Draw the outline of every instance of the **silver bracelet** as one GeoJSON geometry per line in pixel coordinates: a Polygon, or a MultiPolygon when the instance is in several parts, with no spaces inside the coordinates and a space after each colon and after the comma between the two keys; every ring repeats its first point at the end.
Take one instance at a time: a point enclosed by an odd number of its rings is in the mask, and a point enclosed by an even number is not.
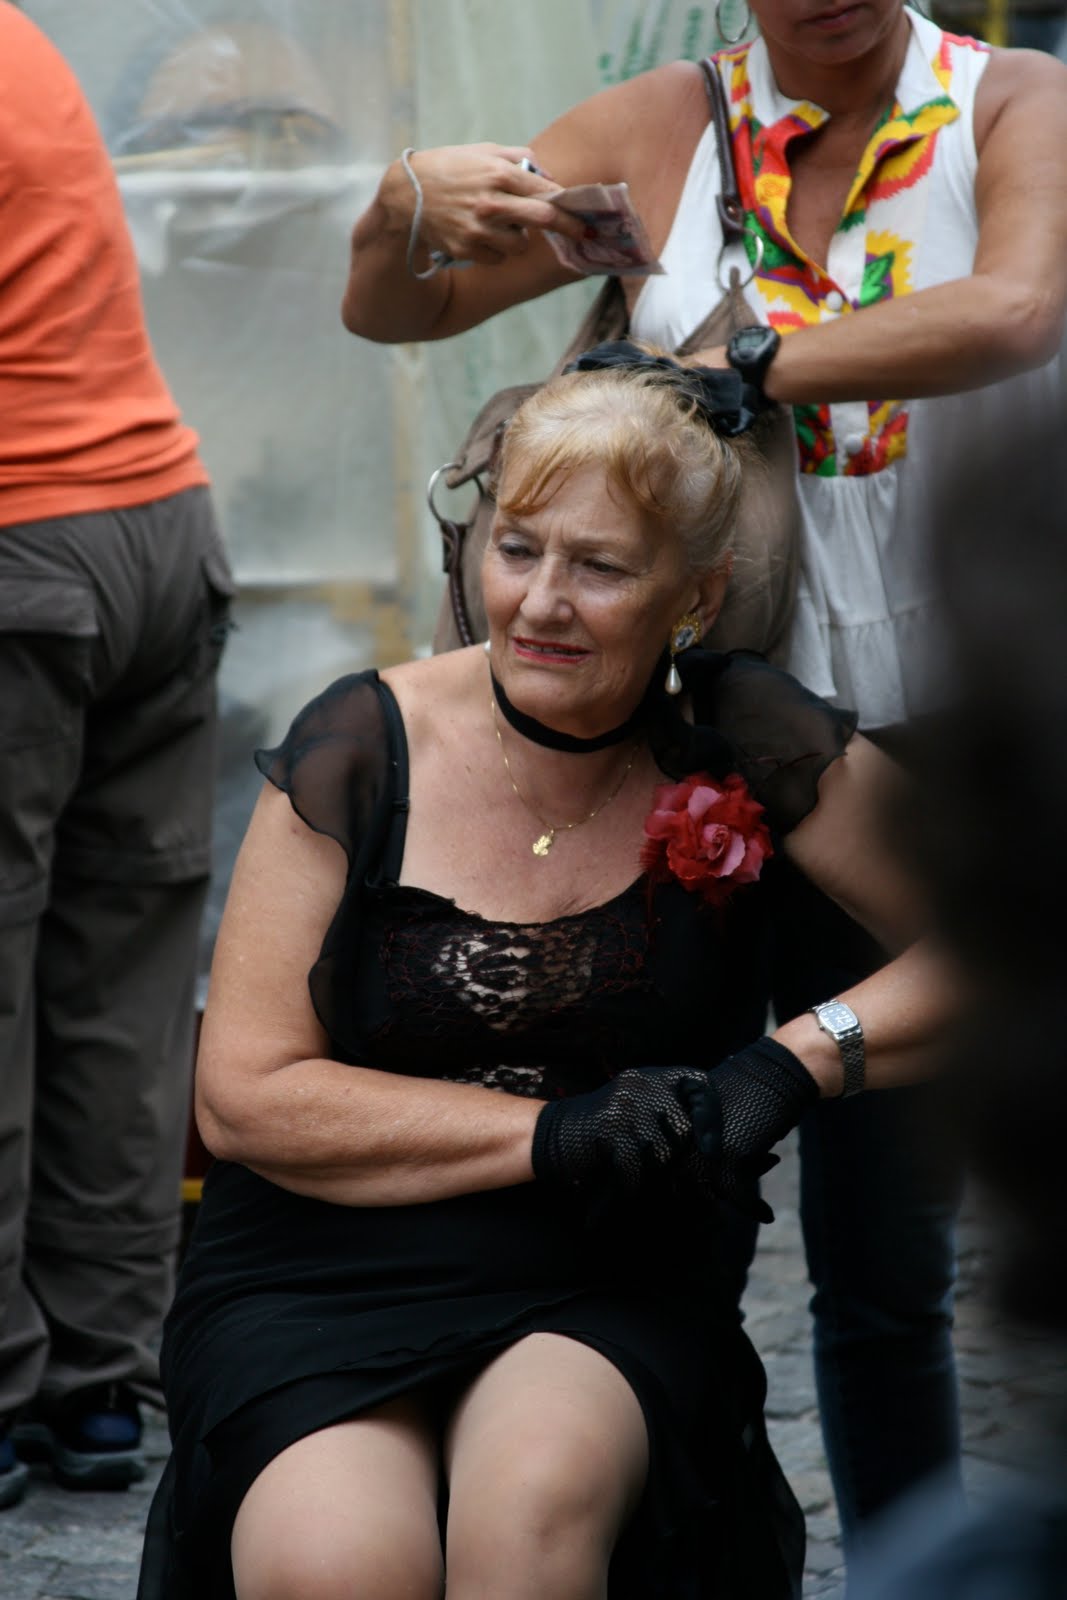
{"type": "Polygon", "coordinates": [[[400,159],[404,170],[415,192],[415,207],[410,230],[406,258],[406,262],[409,273],[418,280],[430,279],[443,269],[453,264],[453,258],[444,251],[430,250],[430,267],[421,271],[415,269],[414,256],[417,249],[424,202],[421,184],[410,163],[410,158],[415,152],[415,147],[406,147],[401,153],[400,159]]]}

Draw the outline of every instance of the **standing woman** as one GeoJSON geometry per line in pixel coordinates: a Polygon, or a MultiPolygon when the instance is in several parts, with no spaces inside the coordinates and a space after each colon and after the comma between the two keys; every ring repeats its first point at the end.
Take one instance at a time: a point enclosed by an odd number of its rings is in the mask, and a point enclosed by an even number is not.
{"type": "MultiPolygon", "coordinates": [[[[554,185],[625,179],[666,273],[626,283],[633,333],[674,348],[721,296],[720,267],[740,266],[759,336],[703,355],[710,363],[730,362],[795,414],[802,528],[801,581],[787,663],[798,679],[836,705],[857,707],[863,731],[898,749],[911,719],[936,710],[937,598],[927,574],[918,513],[947,461],[1023,395],[1053,395],[1067,299],[1067,69],[1047,56],[956,39],[895,0],[755,0],[761,38],[719,54],[749,235],[747,264],[734,248],[721,264],[717,160],[699,68],[679,61],[602,92],[568,112],[525,148],[485,144],[417,152],[410,160],[424,199],[415,267],[426,268],[430,248],[476,265],[417,280],[403,268],[413,221],[413,189],[399,161],[388,167],[376,198],[356,226],[342,316],[352,332],[382,341],[446,337],[573,279],[544,240],[543,229],[574,230],[550,202],[554,185]],[[529,153],[552,181],[515,164],[529,153]]],[[[911,1132],[922,1098],[914,1091],[815,1110],[802,1126],[802,1213],[814,1294],[816,1366],[825,1436],[847,1543],[876,1511],[919,1477],[959,1456],[951,1325],[953,1179],[918,1159],[911,1132]]],[[[877,944],[806,884],[782,874],[774,1014],[793,1017],[885,959],[877,944]]]]}

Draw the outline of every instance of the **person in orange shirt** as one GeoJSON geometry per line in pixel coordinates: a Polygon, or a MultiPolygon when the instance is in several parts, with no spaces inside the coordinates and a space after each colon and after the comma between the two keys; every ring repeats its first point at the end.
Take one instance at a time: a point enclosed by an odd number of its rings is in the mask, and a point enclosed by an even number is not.
{"type": "Polygon", "coordinates": [[[107,150],[77,80],[49,40],[6,0],[0,0],[0,740],[0,1508],[22,1498],[30,1459],[46,1458],[67,1487],[122,1488],[142,1475],[140,1399],[156,1397],[155,1335],[170,1298],[188,1098],[198,926],[209,871],[216,707],[215,683],[234,585],[214,520],[207,473],[150,351],[137,268],[107,150]]]}

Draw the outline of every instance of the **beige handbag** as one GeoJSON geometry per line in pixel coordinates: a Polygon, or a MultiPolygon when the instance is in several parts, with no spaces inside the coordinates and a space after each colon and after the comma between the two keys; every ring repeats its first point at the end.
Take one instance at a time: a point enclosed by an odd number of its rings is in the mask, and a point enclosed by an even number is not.
{"type": "MultiPolygon", "coordinates": [[[[794,604],[798,560],[799,512],[796,488],[796,449],[791,414],[776,405],[763,412],[749,433],[757,457],[747,468],[733,544],[734,567],[723,608],[705,642],[714,649],[750,648],[772,657],[783,648],[794,604]]],[[[437,652],[484,640],[487,630],[479,574],[495,505],[485,485],[508,421],[521,404],[542,385],[526,384],[497,391],[480,411],[454,459],[431,478],[430,505],[442,534],[443,564],[448,580],[432,644],[437,652]],[[472,482],[478,493],[468,521],[458,522],[442,517],[434,504],[433,486],[440,477],[451,490],[472,482]]],[[[733,165],[724,92],[714,62],[706,59],[702,64],[716,133],[722,181],[719,208],[725,245],[739,241],[746,227],[733,165]]],[[[557,376],[574,357],[602,342],[627,336],[628,313],[619,279],[609,278],[550,376],[557,376]]],[[[720,302],[674,353],[680,357],[705,347],[725,345],[734,331],[758,321],[744,297],[737,269],[731,269],[729,284],[720,302]]]]}

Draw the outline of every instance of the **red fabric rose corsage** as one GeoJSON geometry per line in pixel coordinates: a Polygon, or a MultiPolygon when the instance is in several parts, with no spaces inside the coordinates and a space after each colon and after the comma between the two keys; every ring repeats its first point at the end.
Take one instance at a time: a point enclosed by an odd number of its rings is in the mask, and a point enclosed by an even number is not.
{"type": "Polygon", "coordinates": [[[652,811],[644,823],[646,841],[641,850],[641,865],[653,883],[677,879],[686,890],[699,893],[710,905],[722,906],[738,886],[758,880],[764,860],[773,854],[769,830],[764,820],[764,808],[753,798],[743,778],[735,772],[720,779],[699,772],[679,783],[658,786],[652,811]]]}

